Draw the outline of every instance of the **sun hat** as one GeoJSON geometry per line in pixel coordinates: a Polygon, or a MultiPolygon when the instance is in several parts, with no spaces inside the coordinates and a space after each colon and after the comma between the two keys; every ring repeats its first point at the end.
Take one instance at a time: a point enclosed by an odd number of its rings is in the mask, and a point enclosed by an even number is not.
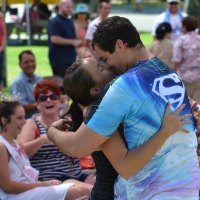
{"type": "Polygon", "coordinates": [[[85,4],[81,3],[77,5],[75,11],[76,15],[78,13],[89,13],[88,6],[85,4]]]}
{"type": "Polygon", "coordinates": [[[178,3],[181,1],[179,0],[167,0],[167,3],[177,2],[178,3]]]}

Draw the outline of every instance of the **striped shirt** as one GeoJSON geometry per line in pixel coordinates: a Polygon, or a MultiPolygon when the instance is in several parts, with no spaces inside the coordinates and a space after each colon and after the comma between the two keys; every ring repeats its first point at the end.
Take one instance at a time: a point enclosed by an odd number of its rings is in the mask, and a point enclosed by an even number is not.
{"type": "MultiPolygon", "coordinates": [[[[62,181],[63,181],[70,178],[74,179],[78,179],[82,176],[82,172],[80,164],[80,160],[77,158],[73,158],[63,154],[55,145],[51,144],[44,144],[32,157],[30,160],[31,161],[31,165],[35,168],[40,172],[39,176],[39,180],[45,180],[56,179],[62,181]]],[[[39,131],[39,135],[46,134],[46,128],[35,118],[37,117],[32,117],[35,122],[39,131]]]]}

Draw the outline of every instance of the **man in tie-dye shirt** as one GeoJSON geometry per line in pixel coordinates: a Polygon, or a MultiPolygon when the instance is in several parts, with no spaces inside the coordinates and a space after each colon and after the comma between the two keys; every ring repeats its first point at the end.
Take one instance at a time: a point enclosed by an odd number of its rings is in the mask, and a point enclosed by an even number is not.
{"type": "MultiPolygon", "coordinates": [[[[107,19],[99,25],[93,36],[92,46],[98,58],[107,63],[116,74],[121,75],[113,84],[109,89],[103,98],[98,108],[90,119],[86,122],[82,124],[75,134],[67,134],[66,139],[59,140],[59,137],[54,138],[56,144],[60,143],[67,154],[81,156],[92,152],[110,137],[121,123],[124,125],[124,135],[129,149],[133,149],[142,145],[148,140],[160,129],[162,122],[162,118],[167,102],[171,102],[171,112],[184,103],[186,105],[180,114],[191,113],[191,109],[183,83],[176,73],[160,60],[149,53],[142,43],[138,32],[128,19],[121,17],[115,16],[107,19]]],[[[180,131],[170,137],[145,167],[133,176],[131,176],[126,180],[119,176],[115,185],[116,195],[115,199],[144,200],[152,199],[159,200],[185,199],[190,200],[198,199],[198,193],[200,186],[200,174],[196,151],[197,145],[194,123],[184,126],[190,134],[186,134],[180,131]]],[[[56,127],[51,127],[49,134],[50,138],[53,138],[53,134],[57,132],[56,127]]]]}

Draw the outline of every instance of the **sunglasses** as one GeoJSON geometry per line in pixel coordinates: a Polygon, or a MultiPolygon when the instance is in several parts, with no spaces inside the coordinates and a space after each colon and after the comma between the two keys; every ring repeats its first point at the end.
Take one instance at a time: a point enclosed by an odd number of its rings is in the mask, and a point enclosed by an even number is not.
{"type": "Polygon", "coordinates": [[[172,3],[168,3],[171,5],[178,5],[178,2],[170,2],[172,3]]]}
{"type": "Polygon", "coordinates": [[[38,100],[41,102],[43,102],[47,101],[48,98],[51,98],[49,99],[54,101],[59,99],[58,95],[54,94],[50,94],[52,95],[47,96],[49,95],[42,95],[38,97],[38,100]]]}

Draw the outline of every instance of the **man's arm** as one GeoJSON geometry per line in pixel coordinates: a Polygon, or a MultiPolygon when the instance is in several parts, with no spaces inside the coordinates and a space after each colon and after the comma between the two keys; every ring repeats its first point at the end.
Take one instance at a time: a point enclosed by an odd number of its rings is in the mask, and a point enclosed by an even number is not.
{"type": "Polygon", "coordinates": [[[76,47],[80,46],[81,44],[81,40],[75,39],[68,39],[58,36],[55,35],[50,37],[50,41],[54,44],[59,45],[70,45],[76,47]]]}
{"type": "Polygon", "coordinates": [[[85,42],[85,46],[86,46],[90,48],[91,44],[91,40],[87,40],[86,38],[85,42]]]}
{"type": "Polygon", "coordinates": [[[47,134],[49,139],[64,153],[67,155],[74,157],[82,157],[91,154],[91,153],[99,148],[101,144],[103,144],[108,138],[96,133],[90,129],[83,123],[82,124],[79,129],[75,132],[69,132],[63,131],[64,124],[64,120],[57,120],[59,121],[53,123],[48,130],[47,134]]]}

